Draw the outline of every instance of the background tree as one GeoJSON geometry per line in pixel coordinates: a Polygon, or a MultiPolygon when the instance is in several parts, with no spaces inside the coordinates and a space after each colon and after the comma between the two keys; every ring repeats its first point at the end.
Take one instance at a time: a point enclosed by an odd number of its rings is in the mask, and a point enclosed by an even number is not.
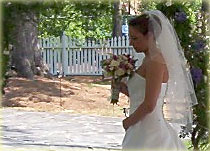
{"type": "MultiPolygon", "coordinates": [[[[3,71],[3,66],[4,62],[2,58],[3,58],[2,42],[2,32],[1,27],[3,26],[0,26],[0,59],[1,57],[0,62],[0,90],[1,88],[0,94],[0,98],[2,98],[2,91],[3,83],[4,79],[3,81],[3,74],[4,76],[3,71]]],[[[0,12],[2,12],[2,6],[0,2],[0,12]]],[[[2,16],[0,13],[0,20],[2,20],[2,16]]]]}
{"type": "Polygon", "coordinates": [[[18,75],[24,77],[28,78],[33,79],[34,74],[44,75],[45,68],[41,56],[41,50],[38,49],[38,37],[55,36],[60,36],[65,31],[67,35],[77,38],[83,39],[88,38],[102,38],[111,36],[112,26],[112,20],[113,6],[111,2],[104,2],[100,1],[100,0],[88,3],[85,1],[55,1],[31,2],[17,2],[3,1],[3,11],[4,16],[3,21],[4,41],[4,48],[7,48],[10,43],[13,47],[11,54],[11,59],[12,65],[16,68],[18,75]]]}
{"type": "Polygon", "coordinates": [[[26,2],[14,2],[4,1],[3,4],[3,39],[3,44],[4,48],[8,47],[9,43],[10,44],[12,45],[11,58],[11,65],[15,66],[16,69],[19,76],[25,77],[31,79],[33,79],[33,75],[38,73],[37,68],[38,66],[41,70],[42,72],[44,67],[41,56],[41,52],[38,48],[38,27],[39,12],[41,8],[41,7],[39,2],[32,2],[34,3],[26,2]]]}
{"type": "Polygon", "coordinates": [[[114,2],[114,6],[113,21],[113,26],[114,24],[113,29],[112,36],[115,37],[115,36],[117,37],[122,36],[122,11],[121,0],[115,0],[114,2]]]}

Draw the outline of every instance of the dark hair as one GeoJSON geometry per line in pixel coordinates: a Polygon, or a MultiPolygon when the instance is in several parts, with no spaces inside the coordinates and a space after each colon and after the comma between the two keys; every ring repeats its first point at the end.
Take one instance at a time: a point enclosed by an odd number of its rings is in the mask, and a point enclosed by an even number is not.
{"type": "MultiPolygon", "coordinates": [[[[141,15],[136,17],[130,20],[129,21],[129,26],[132,26],[139,30],[139,32],[140,32],[144,35],[146,35],[149,31],[149,29],[152,33],[153,31],[153,29],[148,27],[150,26],[150,20],[148,19],[150,19],[148,14],[143,14],[141,15]]],[[[158,35],[160,34],[161,30],[161,23],[158,17],[154,15],[152,16],[159,25],[160,27],[160,31],[158,31],[158,35]]]]}

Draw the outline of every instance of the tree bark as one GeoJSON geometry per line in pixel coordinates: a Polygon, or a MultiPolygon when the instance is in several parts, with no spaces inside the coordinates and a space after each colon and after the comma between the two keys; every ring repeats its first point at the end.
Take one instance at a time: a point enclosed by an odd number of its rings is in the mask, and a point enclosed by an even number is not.
{"type": "Polygon", "coordinates": [[[113,22],[114,27],[113,25],[113,31],[112,36],[114,37],[118,36],[116,37],[122,36],[122,29],[121,31],[122,25],[122,15],[121,6],[121,2],[120,0],[116,0],[114,3],[114,7],[113,22]]]}
{"type": "Polygon", "coordinates": [[[44,66],[42,60],[41,56],[41,52],[38,48],[38,28],[37,30],[38,24],[37,17],[36,13],[32,10],[25,12],[16,12],[15,17],[15,27],[13,31],[13,48],[11,56],[12,61],[11,61],[13,66],[15,66],[18,75],[26,78],[33,79],[35,73],[36,74],[42,74],[44,66]],[[38,72],[37,68],[38,66],[41,71],[38,72]]]}

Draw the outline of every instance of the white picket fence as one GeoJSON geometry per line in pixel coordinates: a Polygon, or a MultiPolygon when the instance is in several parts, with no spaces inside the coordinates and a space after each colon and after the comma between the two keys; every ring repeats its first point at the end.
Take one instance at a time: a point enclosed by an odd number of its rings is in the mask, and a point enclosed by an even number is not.
{"type": "Polygon", "coordinates": [[[130,54],[139,59],[136,65],[140,64],[143,57],[142,55],[137,55],[134,50],[129,44],[129,40],[128,37],[117,37],[109,39],[96,41],[92,40],[89,40],[82,43],[76,39],[71,39],[73,38],[63,35],[61,39],[58,37],[47,38],[39,40],[39,46],[42,51],[43,62],[47,65],[50,71],[54,75],[56,75],[58,71],[66,75],[102,75],[103,73],[100,63],[101,61],[110,57],[109,53],[118,55],[123,54],[130,54]]]}

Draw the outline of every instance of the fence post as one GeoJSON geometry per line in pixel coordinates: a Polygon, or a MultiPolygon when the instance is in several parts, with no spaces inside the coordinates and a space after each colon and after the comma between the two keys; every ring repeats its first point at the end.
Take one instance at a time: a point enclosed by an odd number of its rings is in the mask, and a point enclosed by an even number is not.
{"type": "Polygon", "coordinates": [[[67,38],[65,34],[65,32],[63,32],[62,39],[62,74],[67,75],[68,67],[68,63],[67,58],[68,60],[68,56],[67,49],[66,51],[67,45],[66,40],[67,38]]]}

